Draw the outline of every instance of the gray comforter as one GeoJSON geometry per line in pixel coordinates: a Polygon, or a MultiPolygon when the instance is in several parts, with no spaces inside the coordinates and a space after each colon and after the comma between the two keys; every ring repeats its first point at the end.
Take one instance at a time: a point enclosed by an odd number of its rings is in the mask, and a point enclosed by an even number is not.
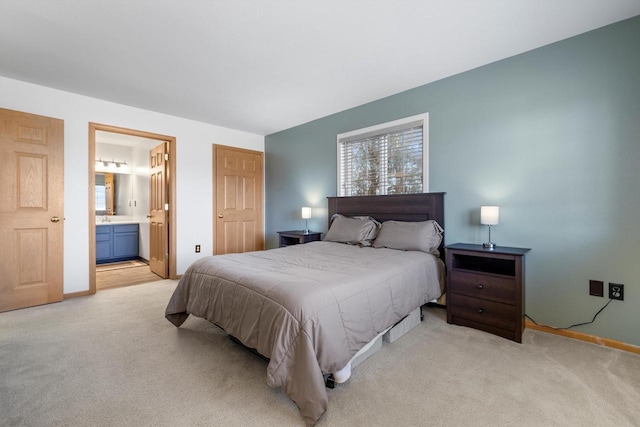
{"type": "Polygon", "coordinates": [[[315,242],[273,250],[208,257],[193,263],[182,277],[166,309],[166,318],[179,327],[190,314],[206,319],[223,328],[226,332],[270,359],[267,372],[268,386],[280,387],[297,405],[306,422],[313,425],[327,409],[328,401],[323,375],[342,369],[357,351],[382,331],[393,325],[413,310],[440,295],[442,287],[441,262],[432,255],[421,252],[366,248],[330,242],[315,242]]]}

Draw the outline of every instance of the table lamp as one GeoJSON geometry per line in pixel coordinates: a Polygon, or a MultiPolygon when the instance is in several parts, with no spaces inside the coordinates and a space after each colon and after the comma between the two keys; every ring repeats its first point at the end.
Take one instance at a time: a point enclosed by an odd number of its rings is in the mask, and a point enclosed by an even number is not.
{"type": "Polygon", "coordinates": [[[311,207],[302,207],[302,209],[301,214],[303,219],[305,219],[305,225],[304,234],[309,234],[308,223],[308,219],[311,218],[311,207]]]}
{"type": "Polygon", "coordinates": [[[498,225],[499,221],[499,206],[481,206],[481,219],[480,221],[482,225],[488,225],[489,229],[489,240],[487,243],[483,243],[483,247],[489,249],[493,249],[496,245],[491,242],[491,225],[498,225]]]}

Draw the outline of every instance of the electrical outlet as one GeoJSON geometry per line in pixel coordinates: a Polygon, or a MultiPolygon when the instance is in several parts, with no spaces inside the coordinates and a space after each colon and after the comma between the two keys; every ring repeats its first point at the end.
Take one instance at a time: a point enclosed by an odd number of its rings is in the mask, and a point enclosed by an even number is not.
{"type": "Polygon", "coordinates": [[[195,251],[196,253],[200,253],[201,249],[201,245],[195,245],[195,251]]]}
{"type": "Polygon", "coordinates": [[[603,281],[595,280],[590,280],[589,283],[589,295],[595,296],[602,297],[604,296],[603,285],[603,281]]]}
{"type": "Polygon", "coordinates": [[[624,285],[622,284],[613,283],[609,283],[609,298],[623,301],[624,299],[624,285]]]}

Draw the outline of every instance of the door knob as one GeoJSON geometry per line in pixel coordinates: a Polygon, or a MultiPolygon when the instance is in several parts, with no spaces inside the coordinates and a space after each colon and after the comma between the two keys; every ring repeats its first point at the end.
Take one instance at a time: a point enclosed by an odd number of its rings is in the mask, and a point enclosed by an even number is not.
{"type": "Polygon", "coordinates": [[[219,214],[218,217],[218,218],[222,218],[225,216],[223,214],[219,214]]]}
{"type": "Polygon", "coordinates": [[[153,216],[151,215],[146,215],[146,218],[150,218],[153,216]]]}
{"type": "Polygon", "coordinates": [[[56,216],[53,217],[52,218],[51,216],[50,221],[55,223],[60,221],[60,218],[56,216]]]}

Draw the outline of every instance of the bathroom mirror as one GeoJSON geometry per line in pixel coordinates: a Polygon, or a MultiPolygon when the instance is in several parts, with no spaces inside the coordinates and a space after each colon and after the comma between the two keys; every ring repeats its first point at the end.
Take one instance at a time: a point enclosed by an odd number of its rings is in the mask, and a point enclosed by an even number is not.
{"type": "Polygon", "coordinates": [[[132,208],[133,192],[132,183],[130,174],[118,173],[99,172],[95,174],[95,191],[96,215],[121,216],[129,216],[133,215],[133,206],[132,208]]]}

